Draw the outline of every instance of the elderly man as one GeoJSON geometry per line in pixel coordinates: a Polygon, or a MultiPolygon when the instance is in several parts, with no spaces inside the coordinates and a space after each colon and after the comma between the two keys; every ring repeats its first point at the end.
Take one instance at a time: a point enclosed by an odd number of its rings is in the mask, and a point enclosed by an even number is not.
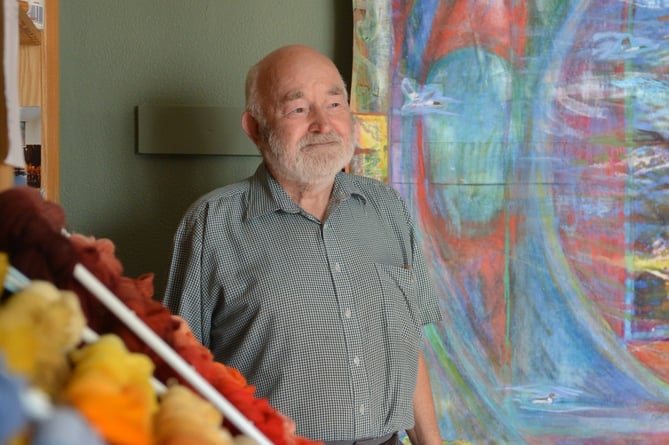
{"type": "Polygon", "coordinates": [[[164,304],[186,320],[199,340],[212,351],[216,359],[238,369],[275,408],[294,420],[299,435],[338,445],[360,443],[372,445],[397,443],[397,433],[406,430],[413,444],[441,444],[428,375],[421,351],[423,325],[440,319],[439,309],[407,206],[393,189],[378,181],[341,172],[353,155],[353,121],[343,80],[331,60],[309,47],[293,45],[276,49],[249,70],[246,85],[246,110],[242,117],[242,127],[258,148],[264,160],[252,178],[214,190],[193,204],[178,227],[164,304]]]}

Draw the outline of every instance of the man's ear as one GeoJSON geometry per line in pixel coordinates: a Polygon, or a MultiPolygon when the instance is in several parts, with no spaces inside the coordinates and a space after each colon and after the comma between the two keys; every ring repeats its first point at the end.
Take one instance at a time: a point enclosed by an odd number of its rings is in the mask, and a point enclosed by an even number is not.
{"type": "Polygon", "coordinates": [[[244,111],[242,115],[242,120],[241,122],[243,130],[254,143],[255,145],[259,147],[261,142],[261,134],[259,124],[257,120],[247,111],[244,111]]]}

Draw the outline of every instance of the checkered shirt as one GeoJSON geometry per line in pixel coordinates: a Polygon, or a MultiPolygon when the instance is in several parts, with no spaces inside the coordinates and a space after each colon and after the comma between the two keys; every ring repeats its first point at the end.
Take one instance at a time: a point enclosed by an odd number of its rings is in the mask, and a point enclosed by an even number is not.
{"type": "Polygon", "coordinates": [[[298,435],[320,440],[344,440],[378,437],[414,426],[412,402],[423,325],[441,319],[438,304],[409,212],[398,193],[385,184],[369,178],[340,173],[336,177],[327,217],[324,223],[299,208],[262,165],[250,179],[218,189],[200,198],[188,211],[178,228],[164,304],[187,321],[194,335],[211,350],[216,359],[239,370],[257,390],[257,397],[266,397],[275,408],[295,421],[298,435]]]}

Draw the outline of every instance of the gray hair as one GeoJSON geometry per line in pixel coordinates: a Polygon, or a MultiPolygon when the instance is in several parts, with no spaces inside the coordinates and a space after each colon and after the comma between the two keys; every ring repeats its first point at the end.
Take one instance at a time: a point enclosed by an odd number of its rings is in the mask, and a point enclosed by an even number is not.
{"type": "Polygon", "coordinates": [[[261,107],[259,101],[260,100],[258,90],[258,80],[261,68],[261,63],[257,63],[250,68],[246,76],[245,89],[245,99],[246,103],[245,108],[247,112],[263,126],[265,125],[266,121],[261,107]]]}

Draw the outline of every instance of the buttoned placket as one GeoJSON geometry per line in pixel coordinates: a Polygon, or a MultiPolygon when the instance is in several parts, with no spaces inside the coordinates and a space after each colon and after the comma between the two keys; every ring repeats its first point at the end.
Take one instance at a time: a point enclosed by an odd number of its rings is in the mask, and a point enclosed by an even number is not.
{"type": "Polygon", "coordinates": [[[359,319],[356,315],[356,309],[354,301],[354,295],[350,280],[347,274],[346,266],[347,262],[339,247],[336,237],[336,231],[329,220],[322,224],[322,235],[331,274],[336,294],[339,311],[343,328],[344,338],[347,349],[352,378],[353,399],[356,418],[355,431],[365,431],[369,429],[370,425],[369,406],[370,394],[365,362],[365,358],[363,354],[363,338],[359,319]]]}

